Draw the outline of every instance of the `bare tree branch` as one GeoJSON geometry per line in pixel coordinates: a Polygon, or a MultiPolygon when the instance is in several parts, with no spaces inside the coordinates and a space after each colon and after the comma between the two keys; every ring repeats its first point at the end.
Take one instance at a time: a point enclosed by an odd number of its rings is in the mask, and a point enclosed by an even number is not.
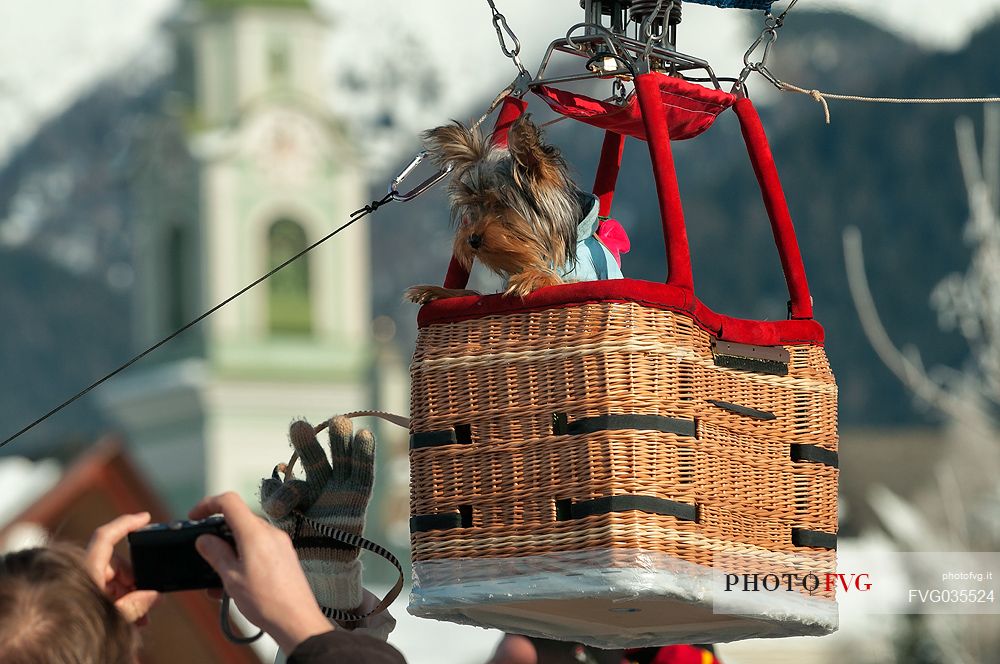
{"type": "Polygon", "coordinates": [[[843,236],[845,263],[849,289],[863,329],[873,348],[884,364],[922,401],[948,416],[958,416],[964,408],[923,370],[919,354],[915,349],[908,354],[900,351],[891,340],[883,325],[869,287],[864,262],[861,234],[857,227],[851,226],[845,229],[843,236]]]}
{"type": "MultiPolygon", "coordinates": [[[[866,335],[882,362],[921,400],[946,417],[947,456],[936,466],[933,490],[917,495],[912,505],[883,485],[872,486],[867,497],[886,533],[902,548],[947,551],[961,546],[968,550],[995,550],[999,530],[981,526],[996,510],[990,506],[1000,502],[996,479],[1000,470],[1000,427],[996,415],[1000,399],[1000,110],[987,109],[982,154],[977,148],[973,123],[965,117],[956,123],[956,139],[969,210],[964,239],[971,247],[972,257],[964,273],[947,275],[934,289],[930,298],[942,328],[958,330],[968,344],[971,360],[960,370],[942,366],[925,369],[919,353],[914,347],[897,348],[888,335],[871,294],[865,269],[860,231],[852,226],[844,231],[845,261],[850,292],[866,335]]],[[[951,662],[983,662],[983,653],[996,653],[999,634],[987,624],[970,620],[971,616],[927,616],[919,628],[951,662]]]]}

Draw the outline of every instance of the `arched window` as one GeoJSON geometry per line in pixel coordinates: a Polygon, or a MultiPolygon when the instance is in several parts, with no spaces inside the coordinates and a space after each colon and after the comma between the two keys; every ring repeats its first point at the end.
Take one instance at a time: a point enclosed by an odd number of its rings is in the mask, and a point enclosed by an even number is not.
{"type": "Polygon", "coordinates": [[[291,63],[291,55],[288,42],[282,38],[274,38],[269,46],[268,53],[268,72],[272,83],[287,83],[290,77],[291,63]]]}
{"type": "MultiPolygon", "coordinates": [[[[303,256],[268,279],[268,304],[269,328],[272,334],[285,335],[307,335],[311,333],[312,327],[308,257],[303,256]]],[[[273,269],[307,247],[307,236],[301,225],[289,219],[279,219],[270,228],[268,234],[268,268],[273,269]]]]}
{"type": "Polygon", "coordinates": [[[190,281],[187,272],[190,265],[188,258],[188,231],[182,226],[176,225],[169,228],[166,239],[165,286],[166,295],[165,300],[166,310],[165,323],[167,328],[176,329],[187,323],[191,313],[189,305],[190,294],[188,288],[190,281]]]}

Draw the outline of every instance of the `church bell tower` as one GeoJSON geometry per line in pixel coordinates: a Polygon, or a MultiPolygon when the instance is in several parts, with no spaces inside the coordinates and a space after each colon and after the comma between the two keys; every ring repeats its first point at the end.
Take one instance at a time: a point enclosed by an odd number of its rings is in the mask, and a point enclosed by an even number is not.
{"type": "MultiPolygon", "coordinates": [[[[176,45],[176,70],[166,128],[148,141],[148,167],[136,175],[136,283],[134,310],[135,344],[142,348],[163,337],[344,223],[366,194],[362,169],[324,94],[329,87],[323,68],[327,26],[305,0],[188,0],[171,26],[176,45]]],[[[259,481],[288,453],[287,430],[292,417],[319,418],[371,406],[370,275],[367,229],[359,223],[273,276],[186,333],[106,389],[107,404],[121,424],[138,460],[176,510],[185,510],[205,493],[235,489],[253,505],[259,481]]]]}

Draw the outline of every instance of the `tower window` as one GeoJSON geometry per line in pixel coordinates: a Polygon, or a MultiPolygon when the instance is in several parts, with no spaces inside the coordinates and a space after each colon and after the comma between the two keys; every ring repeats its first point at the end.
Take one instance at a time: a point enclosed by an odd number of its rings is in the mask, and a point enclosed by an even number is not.
{"type": "MultiPolygon", "coordinates": [[[[269,329],[273,335],[309,335],[312,331],[312,323],[308,256],[303,256],[268,279],[268,299],[269,329]]],[[[269,270],[274,268],[307,247],[307,236],[301,224],[289,219],[280,219],[271,226],[268,235],[268,254],[269,270]]]]}
{"type": "Polygon", "coordinates": [[[277,39],[271,42],[268,52],[268,69],[271,81],[277,83],[287,82],[290,72],[290,51],[288,43],[285,39],[277,39]]]}

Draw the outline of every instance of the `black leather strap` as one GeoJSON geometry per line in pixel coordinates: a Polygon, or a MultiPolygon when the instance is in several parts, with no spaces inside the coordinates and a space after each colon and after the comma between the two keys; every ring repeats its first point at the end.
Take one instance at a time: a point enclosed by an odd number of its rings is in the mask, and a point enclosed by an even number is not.
{"type": "Polygon", "coordinates": [[[682,520],[691,521],[697,521],[697,505],[690,504],[643,495],[618,495],[571,503],[569,511],[571,519],[580,519],[590,516],[629,511],[633,510],[662,515],[672,516],[682,520]]]}
{"type": "Polygon", "coordinates": [[[837,534],[804,529],[792,528],[792,542],[794,546],[831,549],[836,551],[837,547],[837,534]]]}
{"type": "Polygon", "coordinates": [[[416,432],[411,434],[410,439],[410,449],[421,449],[446,445],[457,444],[458,440],[454,429],[447,429],[447,430],[427,432],[416,432]]]}
{"type": "Polygon", "coordinates": [[[452,428],[438,431],[422,432],[415,432],[410,435],[410,449],[412,450],[455,444],[461,444],[465,445],[472,444],[472,428],[470,424],[457,424],[452,428]]]}
{"type": "Polygon", "coordinates": [[[708,400],[708,402],[717,407],[724,410],[755,419],[763,421],[773,421],[777,417],[771,412],[758,410],[744,406],[727,402],[715,400],[708,400]]]}
{"type": "Polygon", "coordinates": [[[556,413],[553,419],[555,435],[578,435],[613,430],[636,430],[657,431],[696,438],[696,422],[692,420],[653,415],[631,414],[611,414],[585,418],[570,422],[566,419],[564,414],[556,413]]]}
{"type": "Polygon", "coordinates": [[[410,516],[410,528],[411,532],[425,532],[439,530],[447,530],[457,528],[461,528],[463,523],[462,514],[458,512],[450,512],[446,513],[441,513],[410,516]]]}
{"type": "Polygon", "coordinates": [[[792,444],[790,452],[792,462],[810,462],[823,464],[835,468],[839,468],[839,458],[838,453],[815,445],[805,444],[792,444]]]}

